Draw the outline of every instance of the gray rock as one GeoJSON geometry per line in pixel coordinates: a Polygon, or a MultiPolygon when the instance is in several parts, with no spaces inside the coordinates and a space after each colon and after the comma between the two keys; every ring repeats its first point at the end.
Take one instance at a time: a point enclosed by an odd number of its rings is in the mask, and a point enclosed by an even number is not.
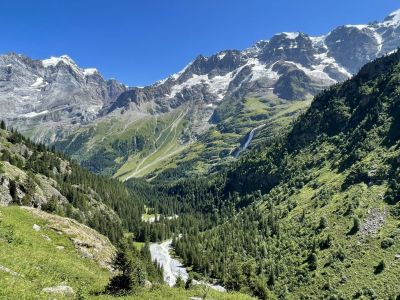
{"type": "Polygon", "coordinates": [[[43,239],[47,241],[52,241],[52,239],[46,235],[42,235],[43,239]]]}
{"type": "Polygon", "coordinates": [[[13,276],[22,276],[19,273],[15,272],[8,268],[4,266],[0,265],[0,271],[3,272],[8,273],[13,276]]]}
{"type": "Polygon", "coordinates": [[[64,296],[73,296],[75,293],[73,289],[69,286],[63,284],[61,285],[52,287],[48,287],[43,289],[42,292],[50,294],[54,294],[64,296]]]}
{"type": "Polygon", "coordinates": [[[145,279],[144,286],[142,286],[146,289],[148,289],[148,290],[152,288],[153,286],[153,285],[150,281],[146,280],[145,279]]]}
{"type": "Polygon", "coordinates": [[[41,230],[41,227],[39,225],[35,224],[34,224],[32,228],[34,229],[32,230],[39,231],[41,230]]]}

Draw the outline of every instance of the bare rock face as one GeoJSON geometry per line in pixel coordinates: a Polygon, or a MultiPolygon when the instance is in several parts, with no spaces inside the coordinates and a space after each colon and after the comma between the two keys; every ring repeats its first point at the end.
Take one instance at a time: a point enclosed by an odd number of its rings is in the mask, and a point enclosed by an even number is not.
{"type": "Polygon", "coordinates": [[[385,208],[384,212],[377,208],[372,208],[368,210],[368,214],[363,223],[361,227],[361,234],[364,236],[373,235],[371,234],[376,234],[384,223],[387,212],[385,208]]]}
{"type": "Polygon", "coordinates": [[[67,128],[77,124],[83,124],[94,120],[102,107],[114,101],[127,88],[114,80],[105,81],[96,69],[80,69],[73,60],[67,56],[53,57],[41,61],[31,59],[22,55],[12,53],[0,56],[0,118],[6,120],[23,131],[37,127],[44,131],[31,136],[39,141],[51,142],[67,128]]]}
{"type": "Polygon", "coordinates": [[[5,176],[0,175],[0,205],[5,206],[11,203],[13,199],[12,198],[9,191],[9,178],[5,176]]]}

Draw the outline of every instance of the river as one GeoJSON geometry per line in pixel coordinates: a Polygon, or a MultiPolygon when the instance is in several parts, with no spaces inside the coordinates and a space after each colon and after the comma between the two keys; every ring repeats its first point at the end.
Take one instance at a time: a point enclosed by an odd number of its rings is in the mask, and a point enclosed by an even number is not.
{"type": "Polygon", "coordinates": [[[151,257],[153,261],[157,260],[157,262],[163,266],[164,272],[164,281],[170,286],[174,286],[176,282],[177,277],[180,275],[182,279],[186,282],[189,277],[187,271],[177,259],[171,257],[170,252],[172,248],[172,240],[168,240],[162,243],[154,243],[150,244],[150,249],[151,257]]]}
{"type": "MultiPolygon", "coordinates": [[[[164,271],[163,275],[164,277],[164,281],[170,286],[174,286],[179,275],[181,276],[182,280],[186,282],[189,276],[187,271],[177,259],[171,257],[170,251],[172,250],[172,241],[171,239],[161,243],[154,243],[150,244],[150,251],[152,260],[157,262],[162,265],[164,271]]],[[[207,286],[215,290],[222,292],[226,292],[225,288],[219,285],[214,285],[200,281],[193,280],[193,284],[202,284],[207,286]]]]}

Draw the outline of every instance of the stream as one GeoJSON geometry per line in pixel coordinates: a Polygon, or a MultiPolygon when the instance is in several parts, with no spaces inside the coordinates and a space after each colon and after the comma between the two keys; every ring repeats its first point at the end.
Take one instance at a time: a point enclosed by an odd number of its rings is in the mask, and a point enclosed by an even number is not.
{"type": "Polygon", "coordinates": [[[248,137],[245,143],[239,147],[235,153],[233,154],[234,158],[237,158],[240,154],[242,152],[247,149],[247,148],[251,142],[254,136],[256,130],[260,129],[266,125],[264,124],[261,125],[254,128],[249,132],[248,137]]]}
{"type": "MultiPolygon", "coordinates": [[[[189,276],[188,272],[177,259],[171,257],[170,252],[172,249],[172,241],[171,239],[161,243],[154,243],[150,244],[150,251],[152,260],[156,261],[161,264],[164,270],[163,274],[165,283],[167,283],[170,287],[174,286],[179,275],[181,276],[182,280],[186,282],[189,276]]],[[[227,290],[225,288],[219,285],[214,285],[200,281],[193,280],[193,284],[203,284],[213,289],[221,292],[225,292],[227,290]]]]}

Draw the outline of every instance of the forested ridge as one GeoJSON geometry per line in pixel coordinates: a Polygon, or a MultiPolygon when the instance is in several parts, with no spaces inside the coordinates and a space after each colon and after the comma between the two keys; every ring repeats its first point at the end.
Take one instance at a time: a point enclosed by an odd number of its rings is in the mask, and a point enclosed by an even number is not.
{"type": "MultiPolygon", "coordinates": [[[[350,80],[333,86],[315,98],[309,110],[298,119],[289,132],[278,137],[269,145],[242,158],[227,170],[222,180],[213,181],[212,176],[209,182],[218,182],[220,186],[206,185],[203,193],[208,192],[214,196],[208,198],[214,208],[225,201],[239,210],[238,214],[208,231],[185,235],[180,239],[174,240],[176,251],[194,271],[219,279],[228,288],[248,291],[261,298],[302,299],[325,298],[396,298],[400,293],[396,280],[399,269],[396,254],[399,250],[399,170],[400,62],[400,54],[396,52],[366,65],[350,80]]],[[[189,193],[188,198],[199,199],[189,193]]]]}

